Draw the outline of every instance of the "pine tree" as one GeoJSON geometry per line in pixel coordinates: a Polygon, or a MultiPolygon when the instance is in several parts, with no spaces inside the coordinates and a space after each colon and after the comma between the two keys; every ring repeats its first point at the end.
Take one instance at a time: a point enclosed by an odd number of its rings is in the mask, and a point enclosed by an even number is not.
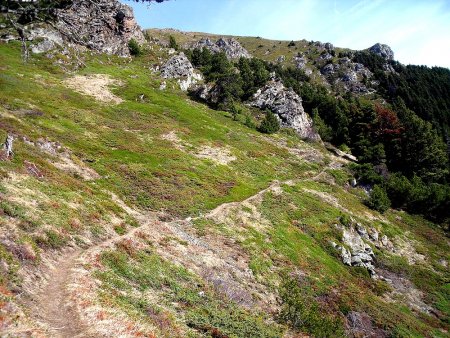
{"type": "Polygon", "coordinates": [[[178,50],[179,48],[179,47],[174,36],[170,35],[169,40],[169,48],[174,48],[172,49],[178,50]]]}
{"type": "Polygon", "coordinates": [[[369,198],[367,202],[367,205],[371,208],[380,212],[380,213],[384,213],[390,206],[391,202],[385,190],[379,185],[375,185],[372,190],[369,198]]]}
{"type": "Polygon", "coordinates": [[[280,124],[278,119],[271,111],[267,110],[265,114],[265,117],[260,126],[259,129],[260,132],[270,134],[277,132],[280,128],[280,124]]]}

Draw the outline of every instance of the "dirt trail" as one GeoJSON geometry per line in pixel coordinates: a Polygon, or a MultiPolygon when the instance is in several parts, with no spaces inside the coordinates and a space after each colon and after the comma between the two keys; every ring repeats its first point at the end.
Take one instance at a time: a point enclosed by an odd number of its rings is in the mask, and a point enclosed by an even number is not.
{"type": "Polygon", "coordinates": [[[70,298],[68,287],[73,281],[76,267],[83,262],[83,256],[91,255],[101,251],[119,241],[124,239],[131,238],[140,230],[150,225],[154,222],[158,222],[156,214],[147,214],[136,217],[142,225],[135,228],[123,235],[118,235],[104,241],[85,250],[77,249],[62,255],[55,264],[53,269],[48,273],[48,281],[45,287],[31,300],[32,304],[32,314],[37,322],[44,324],[50,337],[66,338],[87,337],[95,337],[95,335],[89,333],[89,328],[82,323],[74,303],[70,298]]]}
{"type": "Polygon", "coordinates": [[[69,298],[67,288],[67,286],[71,279],[71,271],[82,250],[76,250],[61,257],[55,269],[50,274],[49,281],[46,286],[34,300],[39,307],[37,313],[37,320],[45,323],[49,330],[49,334],[53,337],[87,337],[83,333],[86,329],[79,320],[76,310],[68,303],[69,298]]]}
{"type": "MultiPolygon", "coordinates": [[[[129,238],[133,238],[137,232],[149,226],[153,225],[156,230],[162,226],[173,228],[176,223],[193,220],[191,218],[175,220],[168,222],[163,222],[159,220],[156,213],[140,214],[133,210],[128,208],[127,212],[132,212],[141,225],[121,236],[117,235],[85,250],[77,249],[61,256],[54,268],[50,271],[47,285],[33,298],[32,315],[37,322],[44,324],[48,331],[49,336],[54,337],[94,337],[94,335],[89,333],[89,328],[83,324],[68,291],[68,287],[75,277],[75,271],[78,266],[86,262],[86,257],[91,257],[120,241],[129,238]]],[[[286,184],[291,185],[303,180],[315,180],[327,169],[325,168],[313,177],[309,178],[289,180],[281,182],[276,180],[269,186],[243,201],[237,202],[225,203],[217,207],[208,213],[205,217],[212,218],[217,217],[231,208],[238,206],[243,203],[255,201],[261,198],[267,192],[271,190],[275,192],[280,189],[282,185],[286,184]]],[[[181,231],[178,227],[176,231],[181,231]]]]}

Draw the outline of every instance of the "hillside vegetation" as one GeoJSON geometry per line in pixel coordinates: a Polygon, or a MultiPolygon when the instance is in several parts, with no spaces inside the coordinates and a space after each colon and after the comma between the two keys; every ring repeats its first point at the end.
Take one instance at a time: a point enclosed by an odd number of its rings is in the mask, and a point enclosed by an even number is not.
{"type": "MultiPolygon", "coordinates": [[[[170,30],[149,30],[153,40],[165,46],[170,39],[172,46],[180,49],[183,45],[194,66],[202,71],[208,83],[214,83],[215,102],[213,106],[230,111],[236,111],[236,102],[246,103],[273,76],[282,80],[285,86],[294,90],[301,98],[304,109],[313,119],[315,128],[323,140],[330,142],[341,149],[349,151],[358,158],[358,165],[353,168],[360,183],[378,187],[386,197],[386,204],[423,215],[432,220],[448,225],[450,200],[449,172],[448,127],[447,121],[450,111],[447,94],[450,90],[450,73],[448,69],[433,67],[405,66],[393,60],[393,52],[385,45],[374,45],[392,54],[385,58],[370,50],[354,51],[335,47],[328,43],[300,41],[292,42],[239,37],[238,41],[256,56],[251,59],[242,56],[239,60],[228,60],[226,53],[211,53],[208,49],[194,48],[196,41],[204,41],[200,33],[187,33],[170,30]],[[256,50],[254,43],[260,43],[256,50]]],[[[207,41],[214,42],[215,36],[206,34],[207,41]]]]}
{"type": "MultiPolygon", "coordinates": [[[[162,80],[153,66],[170,58],[169,50],[154,42],[131,59],[88,52],[53,53],[51,58],[44,54],[31,56],[27,63],[22,62],[20,42],[0,43],[0,140],[14,136],[13,156],[2,155],[0,165],[0,331],[4,336],[183,337],[364,337],[447,337],[449,325],[449,243],[442,222],[446,215],[443,205],[438,224],[399,209],[383,208],[384,214],[372,208],[365,187],[350,184],[356,173],[362,183],[378,183],[382,192],[399,193],[392,181],[383,181],[378,172],[370,176],[373,166],[356,168],[349,160],[327,151],[322,143],[305,142],[287,128],[267,135],[254,127],[262,121],[263,112],[248,108],[236,99],[236,105],[250,114],[252,124],[227,106],[209,107],[181,91],[176,80],[162,80]],[[344,252],[361,261],[342,262],[344,252]]],[[[447,170],[438,165],[435,171],[442,173],[438,179],[403,175],[397,179],[420,180],[415,187],[430,184],[445,190],[447,170]]],[[[242,38],[238,40],[252,53],[257,54],[259,39],[242,38]]],[[[273,58],[289,52],[275,44],[273,58]]],[[[364,107],[355,102],[354,114],[364,116],[364,107]]],[[[421,119],[417,128],[432,129],[421,119]]],[[[332,135],[329,140],[337,144],[341,135],[332,135]]],[[[400,206],[422,200],[412,198],[400,206]]],[[[176,36],[177,44],[183,44],[182,35],[176,36]]],[[[315,87],[314,76],[308,83],[315,87]]]]}

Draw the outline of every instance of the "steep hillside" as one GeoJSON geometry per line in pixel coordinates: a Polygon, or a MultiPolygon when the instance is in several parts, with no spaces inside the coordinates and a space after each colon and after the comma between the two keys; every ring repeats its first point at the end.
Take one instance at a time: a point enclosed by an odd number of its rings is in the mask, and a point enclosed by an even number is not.
{"type": "MultiPolygon", "coordinates": [[[[67,43],[30,56],[24,63],[20,41],[0,42],[0,140],[6,140],[0,155],[0,336],[13,337],[297,337],[447,337],[449,326],[449,244],[446,227],[400,209],[374,210],[376,188],[366,184],[354,156],[322,143],[316,131],[318,119],[308,116],[309,103],[285,81],[292,78],[269,77],[247,101],[232,101],[232,106],[213,104],[214,88],[224,77],[203,65],[196,70],[186,56],[162,45],[173,35],[179,45],[198,41],[197,34],[151,31],[146,33],[148,40],[132,57],[123,57],[123,35],[108,35],[116,49],[112,50],[67,43]],[[272,134],[257,127],[266,115],[279,120],[283,128],[272,134]],[[204,101],[185,90],[189,88],[203,89],[204,101]]],[[[291,52],[283,46],[266,53],[275,42],[251,38],[237,38],[251,55],[274,60],[291,52]]],[[[223,48],[234,47],[219,60],[220,67],[236,78],[237,72],[223,60],[236,56],[236,44],[224,39],[223,48]]],[[[307,42],[294,42],[297,49],[305,54],[307,42]]],[[[324,79],[315,67],[313,74],[318,82],[324,79]]],[[[268,71],[257,62],[253,64],[264,74],[268,71]]]]}

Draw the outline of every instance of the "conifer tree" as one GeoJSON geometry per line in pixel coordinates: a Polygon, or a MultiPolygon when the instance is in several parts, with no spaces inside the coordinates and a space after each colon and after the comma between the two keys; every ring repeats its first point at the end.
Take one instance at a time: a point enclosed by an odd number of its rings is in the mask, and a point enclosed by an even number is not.
{"type": "Polygon", "coordinates": [[[267,110],[266,109],[265,117],[261,124],[259,128],[259,131],[263,133],[272,134],[276,132],[280,129],[280,124],[277,118],[271,111],[267,110]]]}

